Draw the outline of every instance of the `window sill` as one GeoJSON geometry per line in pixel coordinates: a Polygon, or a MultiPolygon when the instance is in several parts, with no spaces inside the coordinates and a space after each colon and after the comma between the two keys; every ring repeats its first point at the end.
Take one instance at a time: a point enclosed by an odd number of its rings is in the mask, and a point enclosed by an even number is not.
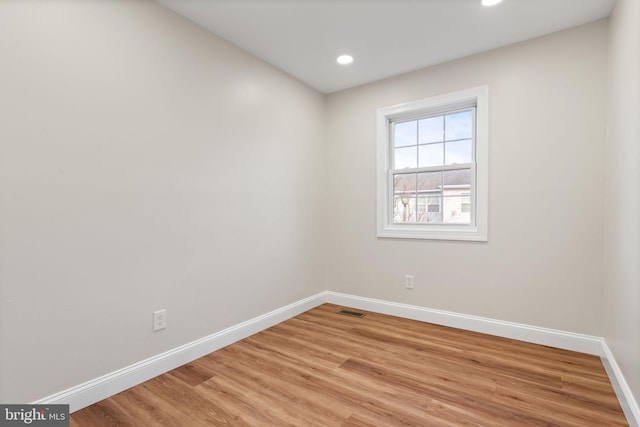
{"type": "Polygon", "coordinates": [[[447,226],[443,227],[433,226],[429,226],[428,230],[423,226],[401,225],[403,226],[389,226],[378,230],[377,237],[382,238],[417,239],[428,240],[472,241],[487,242],[488,238],[486,230],[480,230],[476,227],[466,226],[447,226]]]}

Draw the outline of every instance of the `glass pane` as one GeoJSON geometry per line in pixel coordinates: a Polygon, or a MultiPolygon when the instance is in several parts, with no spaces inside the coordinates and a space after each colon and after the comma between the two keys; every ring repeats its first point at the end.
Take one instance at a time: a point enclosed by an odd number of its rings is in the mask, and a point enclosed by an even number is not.
{"type": "Polygon", "coordinates": [[[419,121],[419,143],[422,144],[424,143],[439,142],[443,141],[444,133],[444,116],[439,116],[425,119],[419,121]]]}
{"type": "Polygon", "coordinates": [[[470,213],[471,211],[471,204],[470,197],[463,197],[465,196],[461,197],[461,212],[464,213],[470,213]]]}
{"type": "Polygon", "coordinates": [[[440,195],[442,188],[442,172],[437,171],[435,172],[429,172],[421,173],[417,174],[417,190],[420,195],[425,196],[431,194],[440,195]]]}
{"type": "Polygon", "coordinates": [[[408,223],[415,222],[416,210],[416,198],[408,198],[394,197],[394,210],[393,214],[394,218],[394,223],[408,223]]]}
{"type": "Polygon", "coordinates": [[[467,139],[472,138],[472,125],[473,117],[471,111],[465,111],[457,113],[445,115],[445,137],[446,141],[458,139],[467,139]]]}
{"type": "Polygon", "coordinates": [[[456,170],[444,171],[444,187],[445,195],[450,195],[449,192],[452,191],[456,191],[458,195],[464,194],[467,195],[469,194],[471,183],[471,169],[462,169],[460,170],[456,170]]]}
{"type": "Polygon", "coordinates": [[[427,199],[422,197],[418,197],[420,198],[417,198],[417,205],[416,222],[420,223],[424,223],[428,222],[427,207],[427,199]]]}
{"type": "Polygon", "coordinates": [[[427,200],[428,208],[428,212],[440,212],[441,210],[440,204],[441,202],[441,198],[439,197],[428,197],[427,200]]]}
{"type": "Polygon", "coordinates": [[[443,223],[450,224],[470,224],[470,212],[463,212],[463,205],[465,201],[469,201],[469,197],[455,197],[457,196],[449,197],[445,196],[443,199],[443,223]]]}
{"type": "Polygon", "coordinates": [[[414,168],[417,167],[417,146],[402,148],[394,148],[394,169],[414,168]]]}
{"type": "Polygon", "coordinates": [[[398,174],[394,176],[394,196],[401,197],[415,197],[416,185],[416,174],[398,174]]]}
{"type": "Polygon", "coordinates": [[[466,140],[462,140],[450,142],[446,142],[445,155],[445,165],[472,163],[472,140],[468,139],[466,140]]]}
{"type": "Polygon", "coordinates": [[[423,223],[442,223],[442,216],[440,206],[440,197],[417,197],[417,213],[416,222],[423,223]]]}
{"type": "Polygon", "coordinates": [[[440,143],[436,143],[438,144],[420,145],[418,149],[419,167],[439,166],[443,164],[443,154],[444,144],[440,143]]]}
{"type": "Polygon", "coordinates": [[[417,137],[417,121],[409,121],[411,122],[395,123],[394,126],[394,146],[399,147],[412,145],[416,145],[417,137]]]}

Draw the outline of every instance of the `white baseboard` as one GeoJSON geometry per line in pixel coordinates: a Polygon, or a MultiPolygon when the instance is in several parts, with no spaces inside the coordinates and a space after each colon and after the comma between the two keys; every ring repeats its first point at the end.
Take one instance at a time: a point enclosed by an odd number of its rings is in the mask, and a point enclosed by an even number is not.
{"type": "Polygon", "coordinates": [[[437,324],[507,338],[595,355],[601,355],[601,348],[602,338],[499,320],[398,303],[331,292],[327,292],[327,301],[333,303],[369,311],[437,324]]]}
{"type": "Polygon", "coordinates": [[[609,348],[603,338],[475,316],[327,291],[320,293],[213,334],[74,387],[39,400],[34,404],[69,404],[71,413],[76,411],[141,383],[277,324],[327,302],[353,308],[477,332],[600,356],[608,362],[611,369],[607,370],[613,384],[619,384],[618,397],[632,426],[640,425],[640,411],[632,393],[609,348]]]}
{"type": "Polygon", "coordinates": [[[74,412],[178,367],[219,349],[291,318],[326,302],[326,293],[322,292],[226,329],[206,337],[197,340],[87,382],[41,399],[33,404],[70,404],[70,412],[74,412]]]}
{"type": "Polygon", "coordinates": [[[640,409],[622,372],[605,340],[603,340],[602,347],[603,352],[602,356],[605,367],[619,401],[631,427],[640,427],[640,409]]]}

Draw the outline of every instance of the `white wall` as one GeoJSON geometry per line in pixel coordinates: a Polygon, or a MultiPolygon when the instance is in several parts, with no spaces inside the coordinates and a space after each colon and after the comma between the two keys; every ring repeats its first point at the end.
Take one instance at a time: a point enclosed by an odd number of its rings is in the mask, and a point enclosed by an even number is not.
{"type": "Polygon", "coordinates": [[[601,335],[603,260],[603,160],[606,105],[607,21],[600,21],[585,26],[331,95],[327,100],[328,186],[328,227],[332,234],[328,254],[328,282],[334,291],[594,335],[601,335]],[[490,143],[489,242],[483,243],[376,239],[375,214],[376,112],[378,108],[482,85],[490,86],[490,143]],[[415,290],[403,289],[403,278],[406,273],[415,275],[415,290]]]}
{"type": "Polygon", "coordinates": [[[319,231],[323,186],[324,96],[314,91],[156,4],[148,1],[33,1],[0,1],[0,287],[1,291],[0,402],[31,402],[324,290],[322,240],[319,231]],[[170,326],[161,333],[151,333],[151,312],[166,307],[170,326]]]}
{"type": "Polygon", "coordinates": [[[635,397],[636,402],[640,400],[640,192],[640,4],[637,0],[618,0],[610,18],[609,33],[609,107],[607,140],[606,145],[605,218],[604,330],[603,334],[635,397]]]}

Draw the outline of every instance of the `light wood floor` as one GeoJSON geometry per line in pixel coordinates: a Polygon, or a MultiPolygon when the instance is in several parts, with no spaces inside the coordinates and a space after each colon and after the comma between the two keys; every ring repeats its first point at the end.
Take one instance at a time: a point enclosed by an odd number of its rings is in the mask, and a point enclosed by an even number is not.
{"type": "Polygon", "coordinates": [[[119,394],[72,414],[70,426],[189,426],[464,426],[621,426],[628,425],[598,357],[371,313],[362,318],[353,318],[335,313],[342,307],[326,304],[119,394]]]}

